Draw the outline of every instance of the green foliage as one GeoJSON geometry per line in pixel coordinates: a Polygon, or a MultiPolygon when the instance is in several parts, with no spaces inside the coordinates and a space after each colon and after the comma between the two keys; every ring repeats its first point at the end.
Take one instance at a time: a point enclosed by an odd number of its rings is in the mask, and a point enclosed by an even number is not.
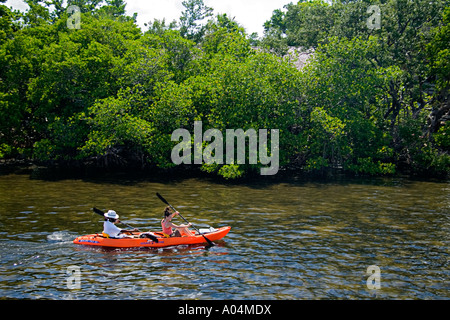
{"type": "Polygon", "coordinates": [[[434,175],[444,177],[448,174],[450,166],[450,157],[447,151],[445,152],[445,141],[446,131],[445,127],[442,127],[442,131],[434,135],[438,145],[443,144],[442,146],[444,150],[439,149],[434,146],[433,141],[423,134],[423,118],[425,117],[422,113],[421,117],[414,118],[410,117],[405,119],[399,126],[398,131],[398,136],[402,143],[401,142],[402,149],[398,151],[398,157],[400,157],[400,162],[403,166],[406,162],[408,170],[409,170],[417,174],[426,175],[434,175]]]}
{"type": "MultiPolygon", "coordinates": [[[[224,14],[212,17],[212,10],[201,0],[183,1],[184,10],[179,20],[169,23],[155,19],[144,33],[136,26],[136,15],[127,17],[123,0],[71,0],[66,3],[80,6],[81,12],[81,29],[68,29],[67,24],[68,14],[62,0],[27,0],[30,9],[25,12],[14,12],[0,4],[0,158],[31,158],[37,161],[92,163],[105,166],[150,166],[172,168],[171,152],[176,143],[170,140],[174,130],[183,128],[193,133],[194,121],[203,121],[203,131],[216,128],[223,133],[228,129],[279,129],[280,167],[315,172],[338,168],[355,174],[387,175],[399,172],[445,176],[450,171],[448,109],[449,69],[449,7],[444,0],[334,1],[332,5],[322,0],[304,0],[286,5],[284,10],[276,10],[265,24],[265,34],[262,40],[247,34],[240,23],[224,14]],[[313,55],[306,67],[299,71],[284,55],[293,46],[313,49],[313,55]],[[370,5],[378,5],[382,13],[380,29],[368,29],[367,20],[371,14],[366,11],[370,5]]],[[[201,164],[202,171],[229,179],[235,179],[260,170],[263,164],[249,164],[250,154],[246,154],[246,164],[201,164]]]]}
{"type": "Polygon", "coordinates": [[[435,35],[427,47],[430,60],[430,64],[432,69],[432,73],[437,76],[436,82],[438,87],[442,92],[443,95],[448,95],[448,91],[450,86],[450,49],[449,45],[450,41],[450,6],[448,6],[444,9],[443,16],[443,26],[437,27],[434,30],[435,35]]]}
{"type": "Polygon", "coordinates": [[[165,63],[169,73],[173,75],[173,80],[179,83],[189,77],[195,68],[195,64],[196,62],[194,58],[202,53],[195,46],[195,42],[182,37],[178,31],[170,29],[161,32],[154,33],[156,32],[149,31],[142,37],[138,43],[140,46],[158,49],[160,54],[164,55],[165,63]]]}
{"type": "Polygon", "coordinates": [[[77,159],[78,157],[77,149],[82,142],[83,144],[83,139],[87,131],[87,129],[81,118],[82,114],[77,114],[67,119],[63,119],[57,116],[47,127],[48,132],[45,138],[35,142],[33,150],[33,155],[36,160],[43,161],[50,161],[57,160],[69,161],[73,159],[77,159]]]}
{"type": "MultiPolygon", "coordinates": [[[[429,137],[440,120],[435,118],[432,125],[426,128],[426,117],[417,118],[423,111],[432,109],[437,118],[448,112],[448,20],[448,4],[444,1],[408,1],[404,0],[370,1],[336,1],[331,5],[315,0],[286,5],[285,11],[275,10],[270,20],[265,23],[265,38],[261,41],[265,48],[280,55],[285,55],[290,45],[316,49],[315,58],[303,71],[302,102],[307,111],[302,114],[304,119],[311,119],[299,126],[309,133],[306,147],[301,149],[302,155],[298,156],[306,169],[321,170],[326,167],[340,167],[354,172],[377,173],[383,174],[393,172],[394,167],[413,167],[412,172],[434,170],[432,163],[440,163],[445,167],[445,161],[434,161],[442,155],[445,159],[447,151],[438,141],[443,136],[437,135],[436,143],[431,139],[418,137],[429,137]],[[370,5],[378,5],[381,13],[381,29],[369,29],[366,22],[371,13],[367,11],[370,5]],[[419,121],[418,131],[412,140],[398,137],[408,119],[415,119],[419,121]],[[415,147],[420,144],[427,140],[427,156],[420,160],[421,148],[415,147]],[[338,128],[341,122],[345,127],[343,135],[332,134],[332,128],[338,128]]],[[[449,171],[448,166],[440,172],[449,171]]]]}
{"type": "Polygon", "coordinates": [[[357,173],[360,173],[372,175],[390,175],[395,173],[395,165],[392,163],[384,163],[380,161],[375,161],[370,157],[365,158],[357,158],[356,164],[352,164],[349,166],[351,170],[357,173]]]}
{"type": "MultiPolygon", "coordinates": [[[[0,44],[1,44],[6,40],[11,38],[16,28],[15,24],[14,26],[15,13],[11,11],[8,7],[2,4],[0,4],[0,44]]],[[[1,2],[5,2],[6,0],[4,1],[0,1],[1,2]]]]}
{"type": "Polygon", "coordinates": [[[222,15],[218,15],[216,20],[210,20],[207,27],[207,30],[204,41],[202,43],[202,49],[212,57],[216,55],[225,55],[230,58],[244,58],[248,56],[251,50],[250,41],[246,36],[243,28],[239,26],[237,22],[228,18],[226,14],[222,15]]]}
{"type": "Polygon", "coordinates": [[[12,152],[12,150],[11,146],[8,145],[4,143],[0,145],[0,158],[5,158],[9,156],[12,152]]]}
{"type": "Polygon", "coordinates": [[[438,132],[434,135],[435,140],[438,146],[448,151],[450,151],[450,124],[446,124],[446,125],[441,127],[438,132]]]}
{"type": "MultiPolygon", "coordinates": [[[[210,49],[209,42],[212,36],[217,44],[213,50],[204,49],[208,54],[202,57],[197,63],[197,68],[202,68],[202,72],[191,76],[182,83],[166,82],[157,88],[157,99],[150,109],[150,117],[161,136],[168,142],[173,131],[179,128],[185,128],[193,132],[193,122],[200,119],[203,123],[203,130],[217,129],[224,133],[226,129],[237,128],[258,130],[264,128],[284,128],[295,125],[294,108],[297,103],[296,98],[299,94],[296,84],[298,77],[298,71],[270,54],[251,52],[248,42],[240,31],[236,29],[232,29],[225,34],[224,28],[217,27],[217,34],[209,33],[205,39],[205,47],[210,49]]],[[[246,171],[260,168],[259,164],[245,167],[234,165],[205,165],[201,168],[208,172],[215,172],[228,178],[243,176],[246,171]]],[[[289,151],[293,149],[298,138],[287,130],[285,134],[280,137],[281,162],[288,163],[289,151]]],[[[170,148],[166,154],[165,162],[159,163],[165,167],[170,166],[170,148]]],[[[158,155],[163,153],[159,150],[154,150],[158,155]]]]}
{"type": "Polygon", "coordinates": [[[203,0],[188,0],[182,2],[183,6],[185,7],[185,11],[182,12],[182,16],[180,18],[180,32],[182,36],[187,38],[196,42],[200,42],[206,30],[205,25],[201,23],[207,18],[212,16],[213,9],[209,7],[204,4],[203,0]]]}
{"type": "Polygon", "coordinates": [[[227,179],[234,179],[239,178],[243,176],[245,172],[241,169],[239,165],[233,164],[229,164],[231,165],[225,165],[221,167],[218,173],[221,176],[227,179]]]}
{"type": "Polygon", "coordinates": [[[308,169],[314,170],[329,166],[342,167],[351,171],[370,173],[386,173],[385,165],[368,166],[369,161],[375,160],[375,164],[387,157],[380,150],[387,150],[389,141],[383,133],[386,128],[383,118],[384,113],[382,101],[387,99],[385,94],[390,80],[398,78],[400,71],[396,68],[380,68],[372,62],[379,49],[377,39],[372,37],[367,40],[356,38],[351,40],[330,38],[328,44],[319,47],[314,60],[305,69],[302,75],[303,103],[307,109],[311,110],[309,114],[310,121],[304,125],[308,127],[310,134],[307,158],[313,158],[307,164],[308,169]]]}
{"type": "Polygon", "coordinates": [[[117,98],[111,97],[99,101],[89,108],[88,114],[84,119],[91,128],[89,133],[87,142],[81,149],[83,156],[88,156],[105,155],[114,148],[123,147],[138,153],[143,153],[149,149],[150,145],[150,137],[153,131],[152,124],[144,118],[142,118],[140,111],[146,107],[146,102],[140,86],[137,86],[131,90],[120,91],[117,98]]]}

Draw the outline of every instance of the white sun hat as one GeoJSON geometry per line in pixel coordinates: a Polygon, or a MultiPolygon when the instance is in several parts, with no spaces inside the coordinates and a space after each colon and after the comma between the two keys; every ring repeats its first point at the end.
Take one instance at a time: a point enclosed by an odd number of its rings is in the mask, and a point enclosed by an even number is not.
{"type": "Polygon", "coordinates": [[[119,215],[114,211],[113,210],[109,210],[108,212],[104,214],[105,218],[113,219],[117,219],[115,220],[119,219],[119,215]]]}

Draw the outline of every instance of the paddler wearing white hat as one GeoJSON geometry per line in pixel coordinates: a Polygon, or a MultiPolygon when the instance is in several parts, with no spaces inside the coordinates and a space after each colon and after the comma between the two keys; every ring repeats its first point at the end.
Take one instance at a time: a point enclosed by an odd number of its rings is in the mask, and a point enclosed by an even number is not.
{"type": "Polygon", "coordinates": [[[130,230],[126,230],[118,228],[115,224],[120,223],[119,216],[114,210],[109,210],[108,212],[104,214],[105,219],[104,226],[103,234],[111,238],[121,238],[128,237],[122,233],[133,232],[139,231],[136,229],[130,230]]]}

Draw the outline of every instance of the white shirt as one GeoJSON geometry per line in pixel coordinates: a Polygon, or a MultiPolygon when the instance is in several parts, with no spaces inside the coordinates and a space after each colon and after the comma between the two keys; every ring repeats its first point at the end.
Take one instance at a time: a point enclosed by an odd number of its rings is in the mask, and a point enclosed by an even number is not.
{"type": "Polygon", "coordinates": [[[119,228],[111,222],[109,221],[105,221],[104,224],[104,228],[103,232],[109,235],[109,237],[114,238],[121,238],[125,235],[120,234],[120,233],[122,229],[119,228]]]}

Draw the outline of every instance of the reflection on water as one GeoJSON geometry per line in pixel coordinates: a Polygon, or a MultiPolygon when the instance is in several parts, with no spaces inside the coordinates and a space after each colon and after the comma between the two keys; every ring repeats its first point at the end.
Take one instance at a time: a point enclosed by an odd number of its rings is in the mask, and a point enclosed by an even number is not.
{"type": "Polygon", "coordinates": [[[449,272],[450,184],[446,182],[427,182],[402,179],[361,179],[320,182],[289,178],[273,182],[264,181],[239,184],[219,183],[205,179],[158,180],[154,178],[117,175],[95,179],[48,179],[32,178],[27,174],[0,174],[0,245],[0,297],[14,298],[85,299],[368,299],[449,299],[449,272]],[[199,226],[233,226],[230,234],[215,247],[185,246],[161,249],[121,250],[76,246],[71,242],[77,236],[102,231],[102,218],[92,213],[91,208],[96,206],[103,210],[115,209],[126,223],[144,230],[159,230],[164,205],[154,194],[159,191],[190,221],[199,226]],[[377,265],[381,270],[381,290],[367,289],[367,267],[377,265]],[[80,266],[80,290],[68,290],[69,266],[80,266]]]}

